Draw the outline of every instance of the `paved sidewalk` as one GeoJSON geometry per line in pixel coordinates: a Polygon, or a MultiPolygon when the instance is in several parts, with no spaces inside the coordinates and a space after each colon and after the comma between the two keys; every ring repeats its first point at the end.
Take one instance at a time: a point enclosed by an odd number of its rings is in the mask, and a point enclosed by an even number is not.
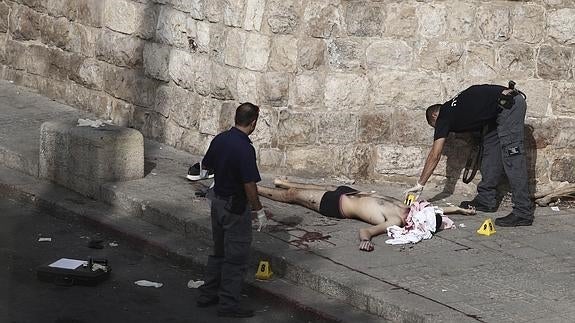
{"type": "MultiPolygon", "coordinates": [[[[554,211],[549,208],[537,208],[534,226],[518,228],[496,228],[497,233],[489,237],[478,235],[475,231],[486,218],[506,215],[510,210],[502,207],[496,214],[479,214],[475,216],[451,216],[459,228],[441,232],[432,239],[414,245],[392,246],[385,244],[386,236],[374,238],[376,249],[370,253],[358,252],[357,230],[366,225],[357,221],[328,219],[301,207],[263,200],[275,215],[276,222],[264,232],[254,234],[252,269],[256,268],[258,259],[270,260],[274,275],[392,321],[417,322],[429,321],[478,322],[575,322],[575,262],[573,248],[575,244],[575,209],[554,211]]],[[[104,201],[78,201],[79,197],[60,189],[55,193],[55,186],[23,175],[37,176],[39,129],[41,122],[65,117],[73,119],[85,115],[6,82],[0,83],[0,163],[23,173],[0,170],[0,189],[7,194],[25,196],[107,224],[172,251],[174,255],[205,261],[205,251],[186,249],[187,240],[191,245],[198,241],[208,242],[210,237],[208,203],[204,198],[196,198],[194,192],[204,189],[208,182],[193,183],[184,178],[188,166],[200,158],[151,141],[146,141],[146,161],[149,172],[144,179],[121,183],[111,183],[104,186],[104,201]],[[98,220],[99,208],[105,208],[109,217],[98,220]],[[160,233],[151,236],[152,227],[160,233]]],[[[355,185],[358,187],[397,197],[404,188],[392,185],[355,185]]],[[[318,299],[294,291],[290,297],[305,302],[318,303],[318,299]]],[[[454,195],[443,201],[457,204],[466,197],[454,195]]],[[[273,283],[256,283],[266,289],[284,282],[276,278],[273,283]]],[[[264,174],[264,184],[270,184],[273,174],[264,174]]],[[[354,321],[367,321],[370,317],[360,319],[356,311],[354,321]]],[[[341,321],[351,321],[351,317],[340,314],[341,321]]]]}

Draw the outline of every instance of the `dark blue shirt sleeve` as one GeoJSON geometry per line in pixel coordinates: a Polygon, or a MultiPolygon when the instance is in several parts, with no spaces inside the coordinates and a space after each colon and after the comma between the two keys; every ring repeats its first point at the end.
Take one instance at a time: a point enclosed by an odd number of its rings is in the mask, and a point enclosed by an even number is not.
{"type": "Polygon", "coordinates": [[[214,151],[213,144],[213,140],[202,160],[202,167],[206,169],[215,170],[214,157],[213,157],[215,153],[214,151]]]}
{"type": "Polygon", "coordinates": [[[450,126],[447,120],[438,118],[435,125],[434,137],[434,141],[435,140],[442,138],[447,138],[449,134],[450,130],[450,126]]]}

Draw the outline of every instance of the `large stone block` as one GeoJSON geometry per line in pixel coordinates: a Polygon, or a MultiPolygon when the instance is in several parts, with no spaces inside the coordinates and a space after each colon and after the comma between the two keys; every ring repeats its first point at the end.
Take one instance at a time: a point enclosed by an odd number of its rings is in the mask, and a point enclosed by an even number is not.
{"type": "Polygon", "coordinates": [[[299,66],[305,69],[310,70],[314,70],[323,65],[325,61],[326,49],[326,45],[324,41],[319,39],[309,38],[300,38],[298,42],[298,58],[299,66]]]}
{"type": "Polygon", "coordinates": [[[572,76],[571,67],[571,63],[573,55],[573,50],[568,47],[563,47],[546,45],[542,45],[539,49],[537,65],[537,73],[540,78],[551,80],[569,80],[572,76]]]}
{"type": "Polygon", "coordinates": [[[542,41],[545,34],[545,30],[546,26],[545,21],[545,9],[538,5],[522,5],[514,8],[512,12],[513,30],[513,38],[529,44],[536,44],[542,41]]]}
{"type": "Polygon", "coordinates": [[[188,52],[179,50],[171,50],[170,57],[169,70],[170,76],[175,83],[186,89],[196,89],[196,92],[202,95],[208,95],[211,91],[212,64],[207,56],[205,55],[192,54],[188,52]]]}
{"type": "Polygon", "coordinates": [[[97,90],[102,90],[104,81],[103,78],[102,65],[103,63],[95,59],[84,59],[78,69],[76,77],[70,78],[76,81],[76,82],[85,86],[89,88],[97,90]]]}
{"type": "Polygon", "coordinates": [[[349,2],[345,4],[345,20],[347,28],[347,34],[355,36],[368,36],[372,37],[377,36],[381,36],[383,29],[383,24],[385,16],[385,12],[383,4],[379,3],[368,3],[361,1],[363,2],[349,2]]]}
{"type": "Polygon", "coordinates": [[[416,14],[416,7],[410,3],[401,2],[399,3],[391,3],[387,6],[385,24],[385,35],[408,38],[413,37],[417,34],[418,26],[418,18],[416,14]]]}
{"type": "Polygon", "coordinates": [[[572,130],[575,129],[575,119],[566,117],[560,117],[555,120],[555,125],[557,128],[557,135],[553,139],[552,144],[554,147],[562,149],[562,148],[575,149],[575,131],[572,130]]]}
{"type": "Polygon", "coordinates": [[[222,105],[221,101],[211,98],[200,98],[201,106],[199,121],[199,129],[200,133],[214,136],[221,132],[220,119],[222,115],[222,105]]]}
{"type": "Polygon", "coordinates": [[[35,40],[40,38],[42,27],[42,16],[35,11],[27,7],[18,5],[14,5],[10,13],[9,26],[10,33],[13,40],[35,40]]]}
{"type": "Polygon", "coordinates": [[[197,47],[197,51],[202,53],[206,53],[209,51],[210,35],[210,23],[203,21],[197,21],[195,24],[196,28],[195,32],[195,36],[193,39],[197,47]]]}
{"type": "Polygon", "coordinates": [[[379,111],[375,112],[371,112],[360,115],[359,120],[358,141],[362,143],[369,143],[378,144],[390,141],[392,132],[392,113],[385,111],[379,111]]]}
{"type": "Polygon", "coordinates": [[[264,12],[265,8],[265,4],[266,0],[247,0],[246,7],[246,12],[243,27],[246,30],[253,30],[260,31],[264,12]]]}
{"type": "Polygon", "coordinates": [[[563,117],[575,117],[575,83],[559,82],[554,85],[552,89],[551,106],[553,115],[563,117]]]}
{"type": "Polygon", "coordinates": [[[262,71],[266,69],[269,58],[270,50],[270,40],[267,36],[254,33],[249,33],[246,38],[244,53],[245,68],[256,71],[262,71]]]}
{"type": "MultiPolygon", "coordinates": [[[[4,64],[6,59],[6,48],[7,38],[8,38],[7,34],[1,34],[0,32],[0,64],[4,64]]],[[[1,71],[0,74],[1,76],[1,71]]]]}
{"type": "Polygon", "coordinates": [[[466,50],[466,59],[464,64],[464,68],[468,76],[473,77],[479,77],[487,79],[491,79],[496,78],[495,51],[491,44],[483,43],[468,43],[466,50]]]}
{"type": "Polygon", "coordinates": [[[242,27],[244,16],[244,8],[247,0],[225,0],[223,7],[223,20],[224,24],[229,26],[236,27],[242,27]]]}
{"type": "Polygon", "coordinates": [[[115,1],[106,1],[104,12],[104,26],[112,30],[126,34],[132,34],[146,39],[153,36],[155,27],[158,19],[157,7],[127,0],[117,0],[115,1]]]}
{"type": "Polygon", "coordinates": [[[318,134],[317,133],[317,127],[315,115],[308,113],[301,113],[291,112],[288,110],[283,110],[280,112],[277,136],[276,134],[277,140],[279,146],[298,145],[303,145],[312,144],[316,142],[318,134]]]}
{"type": "Polygon", "coordinates": [[[463,59],[465,51],[463,45],[459,43],[453,42],[440,41],[438,42],[427,42],[420,50],[419,56],[421,67],[430,71],[447,72],[457,72],[463,70],[463,59]]]}
{"type": "Polygon", "coordinates": [[[506,76],[511,79],[530,77],[535,76],[535,49],[526,44],[510,44],[508,45],[503,45],[499,50],[499,60],[502,70],[499,76],[506,76]]]}
{"type": "Polygon", "coordinates": [[[331,69],[335,71],[350,71],[359,70],[362,66],[365,55],[365,45],[363,41],[349,38],[337,38],[335,39],[331,39],[327,41],[328,63],[331,69]]]}
{"type": "Polygon", "coordinates": [[[240,70],[237,74],[237,83],[238,101],[242,103],[245,102],[261,102],[258,94],[258,90],[260,87],[259,77],[259,73],[246,70],[240,70]]]}
{"type": "Polygon", "coordinates": [[[439,77],[430,74],[394,71],[387,72],[381,72],[373,73],[370,77],[372,84],[372,88],[373,104],[388,107],[392,107],[412,109],[417,107],[421,108],[425,108],[432,104],[436,103],[441,96],[440,82],[439,77]]]}
{"type": "Polygon", "coordinates": [[[342,9],[338,1],[336,2],[329,0],[321,0],[319,1],[307,2],[307,3],[304,13],[304,20],[306,23],[306,34],[319,38],[328,38],[340,36],[342,33],[342,26],[344,22],[344,18],[342,16],[342,9]]]}
{"type": "Polygon", "coordinates": [[[97,41],[100,37],[102,30],[99,28],[87,26],[76,23],[70,24],[69,39],[68,43],[65,49],[74,52],[82,54],[89,57],[95,57],[96,53],[96,47],[97,41]]]}
{"type": "Polygon", "coordinates": [[[123,99],[131,103],[147,108],[152,108],[154,105],[154,98],[157,86],[159,86],[158,81],[148,78],[140,72],[125,68],[122,68],[106,64],[103,69],[104,73],[104,88],[106,92],[117,98],[123,99]]]}
{"type": "Polygon", "coordinates": [[[324,90],[322,85],[324,84],[324,77],[319,73],[308,73],[296,75],[293,82],[293,86],[290,86],[290,104],[298,106],[311,107],[322,103],[324,90]]]}
{"type": "Polygon", "coordinates": [[[356,142],[358,129],[358,116],[352,113],[341,112],[337,113],[326,113],[319,116],[318,125],[318,135],[320,143],[333,144],[348,144],[356,142]]]}
{"type": "Polygon", "coordinates": [[[61,2],[66,2],[68,14],[67,15],[70,19],[82,24],[94,27],[101,27],[103,23],[103,19],[105,7],[105,1],[99,0],[68,0],[61,2]]]}
{"type": "Polygon", "coordinates": [[[205,10],[206,2],[214,1],[212,0],[207,1],[203,0],[170,0],[170,2],[175,9],[185,12],[190,14],[191,17],[195,19],[202,20],[205,18],[205,10]]]}
{"type": "Polygon", "coordinates": [[[527,116],[540,118],[541,117],[547,116],[551,100],[550,99],[549,93],[551,93],[551,85],[548,81],[533,79],[535,80],[521,80],[517,79],[517,88],[519,89],[527,95],[527,116]]]}
{"type": "Polygon", "coordinates": [[[275,72],[270,72],[264,74],[262,78],[263,84],[263,92],[261,97],[265,100],[266,103],[272,106],[277,107],[282,107],[287,105],[289,93],[289,74],[285,73],[275,72]]]}
{"type": "Polygon", "coordinates": [[[5,56],[6,64],[16,69],[23,70],[29,73],[40,75],[46,75],[48,69],[50,64],[49,57],[49,52],[46,47],[35,45],[28,46],[22,43],[10,40],[7,40],[5,50],[5,56]]]}
{"type": "Polygon", "coordinates": [[[143,50],[145,43],[145,41],[133,36],[115,32],[110,30],[105,30],[100,35],[96,44],[96,56],[97,58],[114,65],[125,67],[137,67],[142,65],[143,61],[143,50]]]}
{"type": "Polygon", "coordinates": [[[267,22],[272,32],[282,34],[291,34],[296,32],[300,24],[300,17],[299,13],[302,6],[302,0],[268,0],[267,5],[268,11],[267,18],[267,22]]]}
{"type": "Polygon", "coordinates": [[[130,126],[130,120],[134,119],[133,118],[133,114],[135,109],[135,106],[124,101],[118,99],[112,98],[110,99],[109,108],[110,106],[108,119],[112,120],[113,123],[119,126],[126,127],[130,126]]]}
{"type": "Polygon", "coordinates": [[[224,56],[226,44],[226,30],[223,25],[219,24],[213,24],[210,26],[209,47],[209,52],[210,58],[214,63],[218,63],[225,64],[225,56],[224,56]]]}
{"type": "Polygon", "coordinates": [[[401,144],[418,145],[424,146],[432,143],[433,139],[433,128],[428,126],[425,116],[425,110],[421,109],[395,109],[392,115],[391,122],[391,131],[390,142],[401,145],[401,144]]]}
{"type": "MultiPolygon", "coordinates": [[[[259,147],[277,147],[275,143],[278,126],[278,113],[277,108],[265,106],[260,106],[260,112],[256,129],[250,137],[256,147],[256,152],[259,147]]],[[[233,125],[234,121],[235,111],[238,105],[227,103],[228,109],[229,121],[225,129],[229,129],[233,125]]]]}
{"type": "Polygon", "coordinates": [[[8,31],[9,22],[10,8],[5,2],[0,2],[0,33],[4,33],[8,31]]]}
{"type": "Polygon", "coordinates": [[[368,96],[369,82],[365,76],[356,74],[328,74],[326,77],[325,93],[324,98],[326,107],[331,110],[343,110],[352,109],[356,110],[361,109],[368,103],[368,96]]]}
{"type": "Polygon", "coordinates": [[[559,43],[567,45],[575,45],[575,8],[566,8],[548,12],[547,17],[548,35],[559,43]]]}
{"type": "Polygon", "coordinates": [[[224,60],[225,64],[236,67],[242,67],[244,62],[244,49],[246,37],[246,32],[235,28],[230,30],[227,34],[226,41],[226,45],[224,49],[224,60]]]}
{"type": "Polygon", "coordinates": [[[385,39],[387,40],[381,40],[375,41],[368,46],[366,51],[367,63],[368,69],[375,68],[408,69],[412,64],[414,55],[412,49],[405,41],[401,40],[385,39]]]}
{"type": "Polygon", "coordinates": [[[223,66],[216,64],[212,64],[211,91],[212,97],[223,100],[233,100],[237,98],[237,74],[235,69],[229,67],[223,66]]]}
{"type": "Polygon", "coordinates": [[[270,57],[269,64],[270,69],[274,71],[287,72],[295,72],[296,68],[296,64],[298,55],[297,40],[296,38],[290,35],[278,35],[273,38],[270,57]]]}
{"type": "Polygon", "coordinates": [[[44,76],[61,80],[71,79],[81,84],[83,81],[79,74],[80,69],[86,58],[81,55],[67,52],[54,48],[52,49],[48,49],[49,55],[49,60],[50,64],[48,68],[45,72],[44,76]]]}
{"type": "Polygon", "coordinates": [[[70,31],[71,23],[65,18],[60,18],[56,19],[48,16],[43,16],[45,17],[41,17],[40,24],[44,27],[40,30],[42,42],[47,45],[62,48],[66,48],[70,40],[70,31]]]}
{"type": "Polygon", "coordinates": [[[550,173],[551,180],[558,181],[566,181],[571,183],[575,183],[575,168],[572,166],[575,165],[575,151],[571,149],[570,154],[563,154],[552,161],[550,173]]]}
{"type": "Polygon", "coordinates": [[[277,148],[260,148],[258,154],[258,166],[262,168],[262,170],[276,171],[278,168],[283,166],[285,158],[285,153],[277,148]]]}
{"type": "Polygon", "coordinates": [[[205,7],[204,8],[206,17],[209,22],[215,22],[213,23],[220,22],[223,18],[223,12],[224,4],[225,0],[209,0],[204,3],[205,7]]]}
{"type": "Polygon", "coordinates": [[[166,81],[166,82],[170,80],[169,69],[170,47],[160,44],[149,42],[144,45],[143,56],[144,68],[146,75],[159,80],[166,81]]]}
{"type": "Polygon", "coordinates": [[[425,4],[417,7],[416,12],[419,22],[419,31],[423,37],[430,38],[435,38],[444,35],[447,27],[446,19],[447,13],[444,5],[436,3],[432,3],[430,4],[425,4]]]}
{"type": "Polygon", "coordinates": [[[201,108],[200,101],[197,94],[186,90],[172,84],[168,85],[163,85],[158,88],[155,100],[154,110],[175,123],[181,127],[188,129],[198,129],[199,123],[199,119],[201,108]]]}
{"type": "Polygon", "coordinates": [[[291,148],[286,151],[285,164],[290,171],[298,175],[315,178],[329,176],[338,172],[342,169],[337,166],[340,162],[341,158],[341,150],[346,148],[335,146],[337,147],[319,146],[305,146],[303,147],[295,147],[291,148]]]}
{"type": "Polygon", "coordinates": [[[52,121],[42,124],[40,136],[40,144],[39,173],[41,178],[50,180],[92,198],[100,198],[100,186],[106,183],[132,180],[144,177],[144,143],[142,134],[133,129],[107,125],[98,128],[90,127],[80,127],[73,123],[68,123],[52,121]]]}
{"type": "Polygon", "coordinates": [[[111,99],[107,94],[99,90],[91,90],[82,85],[78,85],[72,82],[67,82],[63,84],[64,94],[61,93],[57,82],[51,81],[46,83],[49,87],[52,83],[56,83],[56,86],[47,90],[54,93],[55,98],[64,98],[66,103],[79,109],[93,114],[99,118],[110,119],[110,108],[109,110],[111,99]]]}
{"type": "Polygon", "coordinates": [[[500,42],[508,40],[510,37],[512,32],[511,17],[511,10],[509,6],[491,5],[487,5],[479,7],[477,15],[477,24],[479,27],[479,31],[483,39],[490,41],[500,42]]]}
{"type": "Polygon", "coordinates": [[[381,174],[388,174],[412,176],[417,176],[426,158],[426,150],[416,146],[394,145],[378,145],[376,148],[377,160],[375,166],[375,172],[381,174]]]}
{"type": "Polygon", "coordinates": [[[476,30],[476,22],[475,22],[477,10],[477,4],[469,2],[452,1],[447,3],[446,3],[449,13],[446,17],[446,25],[447,23],[446,35],[448,39],[461,40],[475,40],[478,38],[476,30]]]}
{"type": "Polygon", "coordinates": [[[168,6],[163,6],[159,14],[158,23],[156,29],[156,38],[162,43],[180,48],[189,49],[190,45],[190,41],[195,36],[193,32],[195,21],[190,16],[183,12],[174,9],[168,6]]]}

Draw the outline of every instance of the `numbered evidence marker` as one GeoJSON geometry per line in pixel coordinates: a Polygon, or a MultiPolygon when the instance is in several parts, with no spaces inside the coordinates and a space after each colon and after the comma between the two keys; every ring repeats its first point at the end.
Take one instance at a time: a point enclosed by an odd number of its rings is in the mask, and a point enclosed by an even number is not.
{"type": "Polygon", "coordinates": [[[486,219],[477,231],[478,234],[489,236],[492,234],[496,233],[495,227],[491,219],[486,219]]]}
{"type": "Polygon", "coordinates": [[[268,261],[260,261],[258,267],[255,277],[258,279],[263,280],[267,280],[271,278],[273,274],[271,270],[270,265],[268,261]]]}

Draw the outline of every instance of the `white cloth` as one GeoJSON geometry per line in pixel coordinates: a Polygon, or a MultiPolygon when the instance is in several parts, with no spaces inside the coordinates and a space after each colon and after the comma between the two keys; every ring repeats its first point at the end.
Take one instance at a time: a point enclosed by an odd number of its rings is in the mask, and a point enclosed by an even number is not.
{"type": "Polygon", "coordinates": [[[413,221],[413,225],[402,228],[398,226],[394,226],[388,227],[387,232],[388,236],[392,238],[385,241],[385,243],[394,245],[401,244],[416,243],[422,240],[430,239],[436,230],[436,218],[435,216],[436,212],[441,213],[441,210],[437,209],[432,206],[428,206],[411,214],[411,221],[413,221]]]}

